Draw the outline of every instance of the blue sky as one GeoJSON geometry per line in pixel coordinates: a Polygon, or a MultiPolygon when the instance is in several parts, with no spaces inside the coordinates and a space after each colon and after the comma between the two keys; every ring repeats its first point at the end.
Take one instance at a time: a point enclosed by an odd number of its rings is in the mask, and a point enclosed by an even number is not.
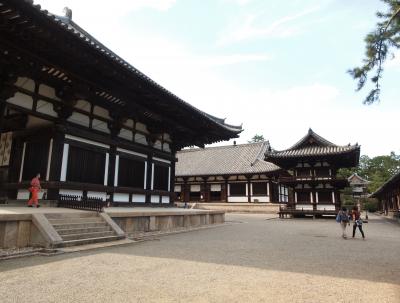
{"type": "Polygon", "coordinates": [[[366,106],[361,103],[368,91],[355,92],[356,84],[345,71],[360,63],[364,53],[364,36],[373,29],[376,21],[375,12],[384,7],[380,0],[317,0],[268,1],[262,0],[117,0],[113,1],[47,0],[34,1],[55,14],[61,14],[65,5],[73,9],[73,20],[122,57],[159,83],[191,104],[209,113],[227,119],[227,123],[242,124],[245,130],[237,141],[243,144],[256,133],[264,135],[276,149],[288,148],[304,135],[310,127],[324,137],[338,144],[359,143],[362,147],[362,153],[372,156],[387,154],[391,151],[400,152],[398,143],[391,135],[400,131],[398,120],[400,108],[396,83],[400,70],[400,55],[387,64],[382,85],[382,100],[380,104],[366,106]]]}

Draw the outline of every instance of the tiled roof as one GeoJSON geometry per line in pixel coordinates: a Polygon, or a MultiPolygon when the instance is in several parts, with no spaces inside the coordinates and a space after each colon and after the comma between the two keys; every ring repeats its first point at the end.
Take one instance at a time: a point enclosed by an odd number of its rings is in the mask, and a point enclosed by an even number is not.
{"type": "Polygon", "coordinates": [[[399,186],[400,180],[400,171],[397,173],[388,180],[380,187],[373,193],[370,196],[370,197],[377,198],[381,195],[385,193],[386,191],[390,190],[392,186],[397,184],[397,188],[399,186]]]}
{"type": "Polygon", "coordinates": [[[333,155],[346,153],[360,148],[358,145],[350,145],[348,146],[326,146],[328,147],[315,146],[298,149],[290,150],[279,151],[268,153],[268,155],[277,158],[303,157],[308,156],[314,156],[333,155]]]}
{"type": "Polygon", "coordinates": [[[268,149],[265,156],[267,160],[275,158],[275,159],[294,158],[298,158],[312,156],[338,155],[347,153],[353,151],[359,150],[360,148],[359,144],[342,146],[336,145],[325,139],[309,129],[308,133],[303,138],[290,148],[285,150],[279,151],[268,149]]]}
{"type": "Polygon", "coordinates": [[[268,141],[267,142],[254,143],[235,145],[212,147],[201,149],[189,149],[183,150],[177,153],[178,162],[176,164],[176,176],[194,176],[217,175],[242,174],[255,173],[267,173],[280,170],[281,168],[269,162],[263,160],[264,155],[269,145],[268,141]]]}
{"type": "MultiPolygon", "coordinates": [[[[226,130],[232,133],[231,137],[237,137],[240,132],[242,132],[242,125],[236,126],[225,123],[225,119],[217,118],[196,108],[160,85],[116,54],[84,30],[69,17],[55,15],[44,9],[42,9],[40,5],[34,4],[32,0],[15,0],[14,2],[18,4],[23,4],[28,8],[34,10],[35,13],[39,13],[41,17],[45,18],[55,26],[60,28],[66,32],[71,33],[76,39],[80,40],[88,46],[92,48],[100,54],[104,55],[110,60],[119,64],[120,68],[128,70],[131,74],[131,76],[139,79],[151,87],[156,91],[160,92],[171,98],[176,103],[197,115],[199,115],[218,127],[226,130]]],[[[0,2],[3,7],[4,0],[0,2]]]]}

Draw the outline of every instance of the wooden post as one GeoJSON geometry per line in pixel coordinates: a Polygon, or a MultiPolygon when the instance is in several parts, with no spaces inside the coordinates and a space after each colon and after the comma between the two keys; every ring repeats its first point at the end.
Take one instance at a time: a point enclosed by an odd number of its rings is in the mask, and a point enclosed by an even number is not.
{"type": "Polygon", "coordinates": [[[251,192],[251,177],[248,176],[247,179],[247,190],[248,188],[247,193],[248,193],[247,197],[248,195],[247,199],[248,197],[248,203],[251,203],[251,195],[252,197],[251,192]]]}
{"type": "Polygon", "coordinates": [[[174,161],[171,161],[170,181],[170,205],[173,205],[175,201],[175,172],[176,160],[172,160],[174,161]]]}
{"type": "MultiPolygon", "coordinates": [[[[146,189],[147,191],[151,191],[152,190],[151,185],[153,176],[152,175],[153,157],[152,153],[151,152],[148,156],[147,162],[147,166],[146,185],[146,189]]],[[[151,193],[146,193],[145,203],[148,205],[151,204],[151,193]]]]}
{"type": "MultiPolygon", "coordinates": [[[[60,181],[62,165],[64,146],[65,137],[64,128],[60,125],[56,125],[56,129],[53,136],[53,143],[51,159],[50,164],[49,181],[60,181]]],[[[57,200],[59,195],[59,189],[48,189],[47,195],[47,199],[52,200],[57,200]]]]}

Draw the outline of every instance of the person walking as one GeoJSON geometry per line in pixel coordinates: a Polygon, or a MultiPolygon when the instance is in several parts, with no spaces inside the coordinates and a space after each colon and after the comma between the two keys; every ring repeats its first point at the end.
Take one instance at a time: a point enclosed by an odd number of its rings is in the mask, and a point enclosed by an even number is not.
{"type": "Polygon", "coordinates": [[[40,180],[40,173],[38,173],[31,181],[31,185],[29,189],[32,195],[28,202],[28,207],[32,207],[32,204],[36,204],[35,205],[38,209],[40,206],[38,203],[38,195],[41,189],[40,180]]]}
{"type": "Polygon", "coordinates": [[[358,207],[353,207],[351,216],[353,221],[353,229],[352,238],[354,238],[357,227],[358,227],[363,239],[365,239],[365,235],[362,227],[363,223],[360,212],[359,213],[358,207]]]}
{"type": "Polygon", "coordinates": [[[346,231],[347,225],[350,225],[349,219],[349,215],[346,207],[343,207],[338,213],[336,219],[337,222],[340,223],[342,231],[342,235],[343,239],[347,239],[347,236],[346,231]]]}

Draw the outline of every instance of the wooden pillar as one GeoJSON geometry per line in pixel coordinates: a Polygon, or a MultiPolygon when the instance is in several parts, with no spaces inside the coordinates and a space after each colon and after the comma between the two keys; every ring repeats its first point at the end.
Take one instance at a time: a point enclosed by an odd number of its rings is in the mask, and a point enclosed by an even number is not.
{"type": "Polygon", "coordinates": [[[248,203],[251,203],[251,177],[247,177],[247,190],[248,188],[247,193],[248,203]]]}
{"type": "Polygon", "coordinates": [[[224,202],[228,202],[228,178],[224,177],[224,182],[221,186],[221,201],[224,202]]]}
{"type": "Polygon", "coordinates": [[[201,201],[206,202],[210,201],[209,200],[209,190],[207,180],[207,178],[203,178],[203,181],[201,185],[201,193],[202,197],[201,201]]]}
{"type": "Polygon", "coordinates": [[[170,180],[170,205],[173,205],[175,201],[175,172],[176,160],[175,158],[172,162],[171,160],[170,180]]]}
{"type": "Polygon", "coordinates": [[[188,179],[186,178],[184,178],[184,182],[182,190],[182,202],[189,202],[190,187],[189,187],[188,183],[188,179]]]}
{"type": "MultiPolygon", "coordinates": [[[[108,174],[107,185],[110,187],[114,188],[115,176],[116,165],[116,161],[117,147],[113,145],[114,146],[110,146],[109,153],[109,157],[108,174]]],[[[112,204],[114,200],[113,193],[114,195],[114,190],[106,192],[108,197],[109,195],[109,202],[112,204]]]]}
{"type": "Polygon", "coordinates": [[[152,181],[153,175],[152,177],[153,167],[153,156],[151,152],[149,155],[148,153],[147,165],[147,169],[146,174],[147,172],[146,179],[146,190],[148,191],[146,194],[145,203],[149,205],[150,203],[151,205],[151,195],[150,191],[152,190],[152,181]]]}
{"type": "Polygon", "coordinates": [[[317,209],[316,193],[316,189],[315,186],[312,186],[312,190],[313,202],[313,210],[316,211],[317,209]]]}
{"type": "MultiPolygon", "coordinates": [[[[57,125],[53,137],[53,142],[52,153],[50,163],[49,182],[54,181],[60,181],[62,165],[64,148],[65,137],[65,133],[64,129],[62,125],[57,125]]],[[[58,199],[59,192],[59,188],[55,188],[51,189],[48,189],[47,195],[47,199],[54,200],[58,199]]]]}

